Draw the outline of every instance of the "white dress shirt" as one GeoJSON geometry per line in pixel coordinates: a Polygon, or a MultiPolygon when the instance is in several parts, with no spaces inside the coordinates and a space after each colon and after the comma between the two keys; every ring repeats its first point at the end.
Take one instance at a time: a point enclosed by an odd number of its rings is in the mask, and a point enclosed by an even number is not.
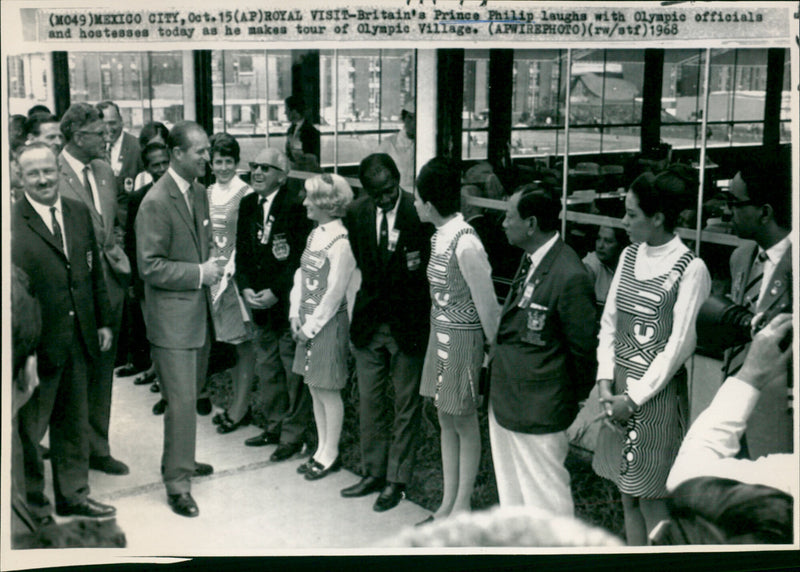
{"type": "Polygon", "coordinates": [[[59,196],[54,204],[49,206],[35,201],[27,192],[25,195],[26,199],[40,217],[50,232],[53,233],[52,216],[50,209],[56,207],[55,217],[61,229],[63,253],[68,256],[64,223],[61,197],[59,196]]]}
{"type": "Polygon", "coordinates": [[[535,271],[538,266],[559,238],[561,233],[557,232],[552,237],[535,251],[527,255],[531,261],[531,265],[526,278],[525,283],[529,282],[535,271]]]}
{"type": "MultiPolygon", "coordinates": [[[[387,230],[390,244],[392,242],[391,238],[395,225],[395,223],[400,201],[402,196],[402,190],[401,190],[395,203],[391,210],[386,211],[387,223],[387,230]]],[[[384,211],[379,207],[376,206],[376,239],[378,244],[380,244],[380,231],[381,223],[384,211]]]]}
{"type": "MultiPolygon", "coordinates": [[[[653,360],[640,380],[627,379],[627,393],[636,405],[641,405],[661,390],[694,352],[697,340],[695,322],[700,308],[709,295],[711,288],[711,279],[705,263],[698,257],[690,262],[683,273],[673,311],[673,327],[665,347],[653,360]]],[[[616,334],[617,310],[616,298],[622,269],[628,249],[636,247],[632,245],[623,252],[609,290],[601,321],[597,353],[598,361],[597,379],[614,379],[614,341],[616,334]]],[[[676,234],[667,244],[652,246],[642,243],[633,268],[636,280],[647,280],[667,273],[688,249],[676,234]]]]}
{"type": "MultiPolygon", "coordinates": [[[[62,155],[75,173],[80,184],[83,185],[84,181],[84,168],[87,164],[83,163],[68,152],[66,148],[62,151],[62,155]]],[[[97,183],[91,166],[88,171],[88,177],[91,188],[90,191],[92,195],[95,210],[102,215],[102,207],[99,196],[97,183]]]]}
{"type": "Polygon", "coordinates": [[[275,198],[278,191],[279,187],[265,197],[260,197],[258,201],[265,200],[262,204],[262,228],[266,227],[270,211],[275,198]]]}
{"type": "MultiPolygon", "coordinates": [[[[770,285],[773,275],[778,264],[790,247],[791,243],[791,233],[765,251],[767,258],[763,264],[763,272],[762,281],[759,293],[759,300],[763,299],[770,285]]],[[[759,253],[762,252],[761,248],[758,248],[759,253]]]]}
{"type": "MultiPolygon", "coordinates": [[[[458,263],[459,269],[469,288],[471,297],[475,305],[487,342],[493,342],[499,325],[501,309],[496,297],[491,277],[491,267],[483,245],[476,234],[465,234],[460,237],[454,251],[458,263]]],[[[456,234],[465,228],[472,228],[465,221],[461,213],[457,213],[455,217],[436,229],[435,254],[442,254],[447,250],[456,234]]]]}
{"type": "Polygon", "coordinates": [[[122,143],[124,134],[124,130],[111,146],[109,149],[109,160],[115,176],[118,176],[122,168],[122,162],[120,158],[122,143]]]}
{"type": "MultiPolygon", "coordinates": [[[[175,182],[185,201],[190,214],[194,213],[194,207],[191,203],[188,193],[193,184],[182,177],[170,166],[168,169],[166,174],[171,176],[175,182]]],[[[202,288],[203,284],[203,268],[201,263],[199,266],[199,283],[198,288],[202,288]]]]}
{"type": "Polygon", "coordinates": [[[685,437],[667,480],[666,487],[670,492],[689,479],[706,476],[732,479],[743,483],[770,486],[797,498],[799,464],[796,456],[791,454],[771,454],[752,460],[734,458],[740,447],[740,439],[745,430],[747,420],[760,397],[760,392],[751,385],[735,377],[729,377],[719,389],[712,402],[694,422],[685,437]]]}

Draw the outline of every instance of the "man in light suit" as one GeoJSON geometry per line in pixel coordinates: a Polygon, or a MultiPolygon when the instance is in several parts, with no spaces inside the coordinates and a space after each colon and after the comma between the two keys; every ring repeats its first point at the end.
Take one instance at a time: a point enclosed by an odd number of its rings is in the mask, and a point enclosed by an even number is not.
{"type": "Polygon", "coordinates": [[[213,473],[212,466],[195,462],[196,426],[195,402],[205,383],[212,332],[210,320],[211,300],[209,287],[221,278],[223,267],[219,259],[209,257],[212,237],[206,191],[195,179],[203,176],[210,158],[208,136],[197,123],[185,121],[176,125],[169,134],[167,145],[171,155],[170,166],[166,174],[157,181],[142,201],[135,221],[138,269],[145,284],[145,321],[153,358],[163,393],[169,404],[164,421],[163,477],[171,509],[181,516],[194,517],[200,512],[190,492],[192,476],[204,476],[213,473]]]}
{"type": "Polygon", "coordinates": [[[90,213],[82,203],[60,196],[57,160],[51,148],[43,143],[35,142],[21,148],[18,158],[25,194],[12,208],[12,261],[28,276],[32,293],[39,301],[45,322],[37,348],[39,386],[31,398],[19,411],[19,427],[25,462],[26,501],[39,526],[52,523],[49,501],[44,493],[45,472],[39,444],[49,426],[53,481],[57,515],[100,518],[114,516],[115,508],[97,502],[88,497],[89,448],[85,429],[88,424],[87,397],[87,381],[91,364],[110,349],[112,344],[111,317],[100,259],[102,255],[95,240],[90,213]]]}
{"type": "Polygon", "coordinates": [[[400,174],[389,154],[377,153],[368,156],[360,163],[359,178],[365,191],[364,195],[351,204],[344,219],[355,258],[362,275],[362,283],[355,300],[350,331],[355,358],[360,400],[359,407],[363,478],[357,483],[340,491],[343,497],[358,497],[381,491],[372,508],[379,512],[394,508],[403,497],[413,471],[422,404],[419,393],[420,379],[430,327],[430,298],[426,270],[430,254],[430,238],[434,230],[432,225],[420,221],[413,204],[413,196],[399,189],[400,174]],[[387,399],[389,384],[393,386],[393,400],[387,399]],[[389,409],[394,411],[393,424],[389,423],[389,409]]]}
{"type": "Polygon", "coordinates": [[[59,160],[61,196],[82,202],[89,210],[101,255],[99,263],[102,268],[111,309],[112,347],[109,352],[104,352],[93,362],[89,387],[89,418],[90,468],[116,475],[123,475],[130,472],[126,464],[110,456],[109,431],[114,364],[117,339],[120,331],[125,293],[130,276],[130,263],[123,249],[120,229],[117,220],[117,200],[114,176],[108,164],[103,160],[105,127],[100,112],[89,104],[78,103],[71,106],[62,117],[61,130],[66,143],[59,160]]]}
{"type": "Polygon", "coordinates": [[[594,382],[596,339],[594,292],[588,273],[574,250],[562,241],[557,230],[561,204],[550,191],[532,184],[522,187],[511,197],[503,227],[510,243],[525,250],[523,259],[505,302],[491,363],[489,426],[493,461],[501,506],[524,505],[547,510],[555,514],[571,516],[574,511],[568,471],[564,465],[569,443],[566,430],[577,415],[579,401],[587,396],[594,382]]]}
{"type": "MultiPolygon", "coordinates": [[[[740,170],[731,181],[729,206],[733,212],[734,230],[739,237],[753,241],[738,247],[731,256],[732,299],[755,314],[754,327],[765,324],[778,313],[792,312],[792,296],[791,193],[788,168],[782,168],[773,161],[754,158],[743,163],[740,170]]],[[[765,386],[749,420],[744,440],[745,452],[753,459],[772,453],[788,453],[793,451],[793,421],[790,397],[793,384],[791,362],[784,376],[779,376],[765,386]]],[[[741,365],[749,348],[749,344],[728,350],[723,369],[726,377],[734,375],[741,365]]]]}

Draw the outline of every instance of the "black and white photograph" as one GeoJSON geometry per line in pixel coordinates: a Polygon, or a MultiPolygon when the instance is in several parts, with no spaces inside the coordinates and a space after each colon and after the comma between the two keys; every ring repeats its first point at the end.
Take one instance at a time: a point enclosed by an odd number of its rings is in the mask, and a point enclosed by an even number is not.
{"type": "Polygon", "coordinates": [[[787,570],[798,563],[800,471],[796,399],[798,266],[798,142],[800,11],[796,2],[556,2],[474,0],[264,1],[177,0],[111,4],[96,0],[2,1],[2,432],[0,474],[0,569],[141,569],[162,565],[211,570],[439,567],[448,570],[646,566],[656,569],[787,570]]]}

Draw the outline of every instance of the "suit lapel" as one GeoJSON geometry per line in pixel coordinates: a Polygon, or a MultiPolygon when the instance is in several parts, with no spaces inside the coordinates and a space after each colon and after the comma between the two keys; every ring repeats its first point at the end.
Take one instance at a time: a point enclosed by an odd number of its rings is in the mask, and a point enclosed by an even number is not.
{"type": "MultiPolygon", "coordinates": [[[[21,199],[21,213],[27,224],[32,231],[38,235],[64,258],[67,259],[63,249],[63,245],[58,244],[55,238],[37,212],[33,208],[28,201],[27,197],[21,199]]],[[[71,253],[71,244],[67,241],[67,248],[71,253]]],[[[62,217],[66,225],[66,212],[62,217]]],[[[65,203],[62,199],[62,210],[64,207],[65,203]]]]}
{"type": "MultiPolygon", "coordinates": [[[[534,292],[546,277],[563,247],[563,243],[559,238],[553,245],[535,269],[529,283],[534,286],[534,292]]],[[[520,287],[516,293],[513,300],[508,300],[503,310],[504,315],[510,309],[518,305],[524,293],[525,287],[520,287]]],[[[521,264],[517,274],[523,265],[521,264]]]]}
{"type": "Polygon", "coordinates": [[[205,193],[201,186],[194,181],[191,187],[193,194],[193,206],[196,231],[200,248],[201,260],[207,259],[210,247],[209,240],[211,240],[210,229],[205,226],[206,218],[206,198],[205,193]]]}
{"type": "MultiPolygon", "coordinates": [[[[771,309],[779,300],[783,299],[786,293],[791,287],[791,253],[792,249],[790,245],[776,267],[770,279],[770,283],[766,285],[766,289],[763,297],[757,305],[758,312],[765,312],[771,309]]],[[[784,311],[792,311],[790,307],[784,311]]]]}
{"type": "Polygon", "coordinates": [[[77,254],[75,248],[74,240],[75,230],[73,227],[73,218],[70,205],[65,201],[62,200],[62,216],[64,229],[63,230],[64,239],[67,245],[68,256],[74,256],[77,254]]]}
{"type": "Polygon", "coordinates": [[[97,160],[90,162],[90,168],[94,177],[97,188],[96,190],[98,198],[101,203],[102,217],[107,229],[114,227],[115,206],[114,202],[116,197],[116,184],[115,180],[106,179],[106,175],[99,173],[96,164],[97,160]]]}
{"type": "Polygon", "coordinates": [[[174,208],[178,211],[179,215],[189,229],[195,242],[199,249],[199,242],[197,232],[197,227],[190,214],[188,208],[186,201],[177,184],[174,179],[170,176],[167,182],[169,186],[168,191],[173,203],[174,208]]]}

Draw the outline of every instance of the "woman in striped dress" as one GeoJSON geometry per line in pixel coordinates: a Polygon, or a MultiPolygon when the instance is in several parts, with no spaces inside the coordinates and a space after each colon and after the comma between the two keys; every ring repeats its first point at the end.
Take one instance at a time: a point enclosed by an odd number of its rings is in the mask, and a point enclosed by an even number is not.
{"type": "Polygon", "coordinates": [[[250,422],[248,398],[254,376],[255,356],[252,342],[253,332],[250,316],[234,280],[235,245],[239,206],[241,199],[253,190],[235,174],[240,157],[240,148],[235,138],[226,133],[220,133],[211,138],[211,169],[217,180],[207,188],[213,240],[211,257],[221,257],[226,263],[224,277],[210,288],[212,300],[212,316],[216,340],[235,345],[237,354],[237,362],[231,370],[233,389],[231,402],[227,410],[216,413],[213,419],[219,433],[228,433],[250,422]]]}
{"type": "Polygon", "coordinates": [[[316,480],[342,467],[339,452],[339,441],[343,423],[344,410],[341,392],[346,383],[349,321],[348,314],[357,289],[358,275],[347,232],[341,220],[347,206],[353,200],[353,192],[344,178],[334,174],[324,174],[308,179],[305,184],[306,196],[303,202],[309,219],[316,221],[317,225],[308,237],[290,296],[290,322],[292,334],[297,342],[293,371],[303,376],[311,394],[319,444],[313,456],[297,470],[309,480],[316,480]]]}
{"type": "Polygon", "coordinates": [[[427,271],[431,294],[431,331],[421,381],[420,395],[434,399],[441,430],[441,448],[444,484],[443,498],[439,509],[423,523],[442,519],[452,514],[470,511],[470,500],[479,463],[481,446],[477,412],[479,400],[478,383],[486,345],[494,340],[499,322],[501,308],[496,299],[491,276],[491,268],[484,248],[474,229],[466,223],[460,212],[460,173],[450,160],[435,158],[423,167],[417,181],[415,206],[421,221],[433,223],[437,230],[432,238],[432,249],[427,271]]]}
{"type": "Polygon", "coordinates": [[[608,418],[600,432],[593,462],[594,472],[615,482],[622,495],[627,541],[629,545],[645,545],[652,529],[668,515],[665,501],[667,477],[684,435],[688,413],[685,361],[693,354],[696,344],[695,321],[700,307],[710,293],[710,276],[704,262],[685,246],[674,231],[680,212],[696,198],[687,179],[667,170],[657,176],[647,173],[634,180],[626,196],[624,224],[633,244],[624,250],[612,281],[601,321],[598,351],[598,386],[600,402],[608,418]]]}

